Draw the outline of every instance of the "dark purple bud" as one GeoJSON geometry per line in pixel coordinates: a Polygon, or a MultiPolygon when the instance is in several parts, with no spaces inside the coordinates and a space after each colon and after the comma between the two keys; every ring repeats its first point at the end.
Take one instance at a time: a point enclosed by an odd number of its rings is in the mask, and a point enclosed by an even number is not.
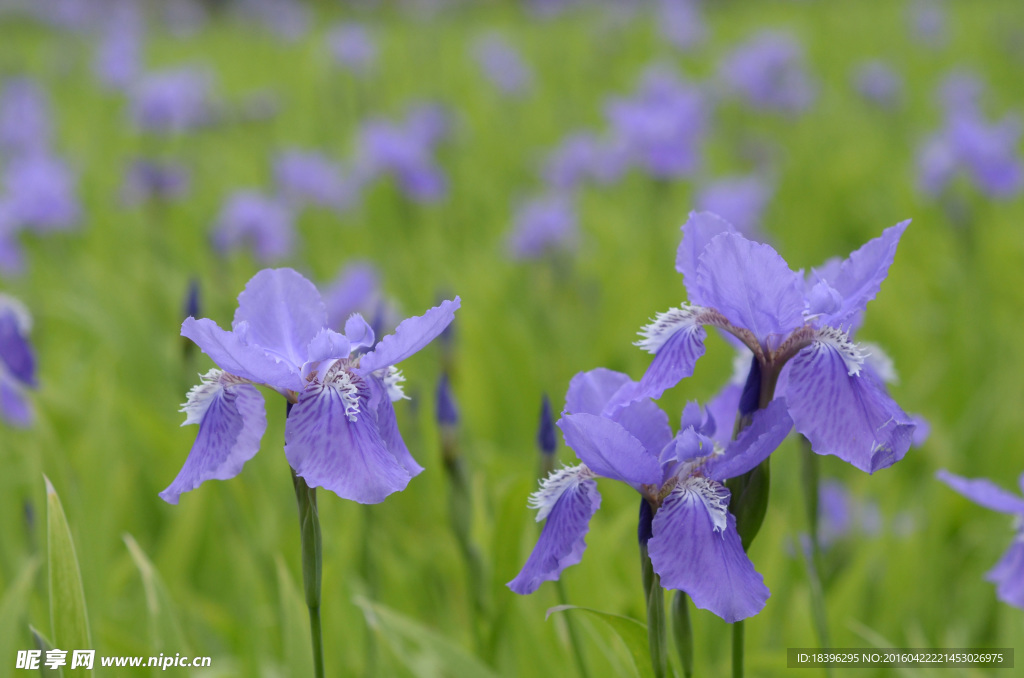
{"type": "Polygon", "coordinates": [[[458,413],[453,394],[452,393],[447,373],[442,373],[438,384],[436,402],[436,418],[439,424],[443,427],[453,427],[457,425],[458,421],[458,413]]]}
{"type": "Polygon", "coordinates": [[[653,522],[654,514],[653,510],[646,498],[641,498],[639,513],[638,532],[638,540],[642,549],[646,549],[648,541],[653,535],[653,522]]]}
{"type": "Polygon", "coordinates": [[[739,407],[739,413],[740,417],[748,417],[758,409],[761,389],[761,374],[760,365],[756,357],[752,357],[751,366],[741,395],[739,407]]]}
{"type": "Polygon", "coordinates": [[[28,341],[27,334],[30,322],[27,313],[19,303],[5,295],[0,295],[0,361],[8,373],[25,386],[36,387],[36,364],[34,352],[28,341]]]}
{"type": "Polygon", "coordinates": [[[184,309],[184,313],[185,317],[200,317],[200,293],[199,282],[196,277],[192,277],[189,282],[184,309]]]}
{"type": "Polygon", "coordinates": [[[538,447],[543,454],[550,456],[556,452],[557,446],[557,441],[554,422],[549,397],[545,392],[542,397],[542,402],[540,416],[540,422],[537,435],[537,441],[538,447]]]}

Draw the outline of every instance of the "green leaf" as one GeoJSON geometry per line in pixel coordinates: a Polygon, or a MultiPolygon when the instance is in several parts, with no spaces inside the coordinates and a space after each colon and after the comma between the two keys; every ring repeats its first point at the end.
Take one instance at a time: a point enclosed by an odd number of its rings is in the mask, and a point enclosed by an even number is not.
{"type": "Polygon", "coordinates": [[[419,622],[360,596],[355,596],[354,601],[363,611],[369,626],[377,631],[411,673],[420,678],[436,678],[451,676],[462,678],[496,678],[497,674],[466,650],[432,629],[425,627],[419,622]]]}
{"type": "Polygon", "coordinates": [[[294,582],[282,557],[276,555],[276,566],[280,604],[280,626],[282,634],[282,659],[284,665],[292,675],[305,676],[314,674],[309,647],[310,643],[308,613],[304,597],[294,582]]]}
{"type": "Polygon", "coordinates": [[[47,531],[50,610],[53,639],[59,649],[92,649],[87,613],[81,574],[69,526],[59,498],[49,479],[44,476],[47,493],[47,531]]]}
{"type": "Polygon", "coordinates": [[[622,640],[633,659],[634,665],[639,675],[643,678],[652,678],[654,674],[652,669],[648,641],[647,626],[641,622],[629,617],[604,612],[590,608],[568,605],[560,605],[548,609],[546,618],[557,612],[580,611],[601,619],[622,640]]]}
{"type": "Polygon", "coordinates": [[[141,575],[150,625],[150,633],[151,647],[157,650],[172,648],[185,654],[191,653],[174,611],[170,596],[160,576],[155,567],[130,533],[124,533],[123,539],[134,562],[141,575]]]}
{"type": "Polygon", "coordinates": [[[25,649],[25,637],[19,634],[24,628],[28,600],[40,562],[37,558],[31,558],[26,563],[0,599],[0,659],[16,656],[16,651],[25,649]]]}
{"type": "MultiPolygon", "coordinates": [[[[62,669],[58,668],[51,669],[45,664],[47,651],[54,649],[54,645],[40,632],[34,627],[29,624],[29,629],[37,649],[42,652],[39,662],[39,670],[41,675],[51,677],[59,677],[63,675],[62,669]]],[[[68,656],[71,656],[69,651],[68,656]]]]}

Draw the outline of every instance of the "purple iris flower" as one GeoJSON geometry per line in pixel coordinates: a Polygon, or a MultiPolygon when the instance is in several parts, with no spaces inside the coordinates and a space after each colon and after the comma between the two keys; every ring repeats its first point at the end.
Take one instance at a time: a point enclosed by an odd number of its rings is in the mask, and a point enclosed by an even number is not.
{"type": "Polygon", "coordinates": [[[297,41],[307,34],[311,22],[310,11],[306,4],[292,0],[243,0],[238,3],[239,9],[263,24],[265,28],[281,39],[292,42],[297,41]]]}
{"type": "Polygon", "coordinates": [[[537,521],[547,519],[538,542],[520,573],[507,585],[518,594],[532,593],[546,580],[557,580],[563,569],[581,560],[590,519],[601,503],[594,478],[603,477],[625,482],[639,492],[655,512],[647,551],[664,588],[684,590],[698,608],[707,609],[730,623],[759,613],[770,594],[742,547],[733,516],[728,510],[730,495],[722,481],[754,469],[783,441],[792,425],[781,398],[755,414],[751,425],[724,449],[715,446],[709,436],[715,430],[714,420],[703,416],[697,403],[689,403],[683,411],[679,433],[673,436],[666,414],[649,400],[635,401],[612,417],[601,416],[612,396],[632,383],[626,375],[601,368],[578,374],[570,384],[559,428],[582,464],[557,471],[544,480],[529,504],[538,510],[537,521]]]}
{"type": "Polygon", "coordinates": [[[979,111],[965,108],[949,115],[943,128],[925,140],[918,154],[919,185],[924,192],[933,196],[940,195],[958,175],[966,174],[978,189],[993,198],[1009,198],[1019,194],[1024,186],[1024,167],[1018,149],[1022,131],[1019,118],[1009,115],[997,123],[987,124],[979,111]]]}
{"type": "MultiPolygon", "coordinates": [[[[1010,547],[993,569],[986,574],[986,579],[996,584],[998,599],[1015,607],[1024,609],[1024,498],[1016,496],[986,479],[969,479],[961,477],[944,470],[939,470],[936,477],[967,498],[984,507],[1002,513],[1014,516],[1014,537],[1010,547]]],[[[1024,493],[1024,473],[1017,479],[1020,490],[1024,493]]]]}
{"type": "Polygon", "coordinates": [[[93,69],[101,83],[106,87],[116,90],[126,90],[142,72],[142,56],[144,23],[139,4],[134,1],[117,3],[112,9],[112,13],[105,25],[94,55],[93,69]]]}
{"type": "Polygon", "coordinates": [[[212,119],[211,89],[212,79],[209,73],[194,67],[148,73],[135,83],[130,94],[130,115],[135,125],[141,130],[162,133],[179,133],[208,124],[212,119]]]}
{"type": "Polygon", "coordinates": [[[566,136],[560,144],[551,151],[543,161],[541,173],[549,188],[558,191],[571,191],[588,181],[604,185],[618,181],[629,163],[629,153],[624,144],[615,140],[603,140],[589,132],[579,132],[566,136]]]}
{"type": "Polygon", "coordinates": [[[865,369],[866,350],[849,336],[860,322],[867,303],[877,294],[895,255],[898,242],[909,221],[891,227],[842,261],[835,260],[812,272],[808,280],[792,270],[772,247],[743,238],[730,223],[711,213],[692,213],[682,228],[684,235],[677,253],[676,268],[682,273],[690,302],[660,314],[642,330],[637,345],[656,356],[639,383],[627,385],[609,406],[609,413],[634,400],[658,396],[692,373],[697,360],[705,353],[706,325],[717,327],[747,347],[753,355],[748,381],[752,386],[753,406],[740,395],[739,408],[744,415],[752,413],[766,393],[784,397],[796,430],[806,437],[817,454],[832,454],[869,473],[891,465],[903,457],[911,446],[915,423],[888,394],[880,377],[871,369],[865,369]]]}
{"type": "Polygon", "coordinates": [[[980,103],[986,91],[985,85],[978,75],[972,71],[960,69],[955,70],[944,77],[938,88],[937,94],[938,101],[948,115],[971,114],[976,114],[980,112],[980,103]]]}
{"type": "Polygon", "coordinates": [[[418,202],[435,202],[447,194],[447,179],[443,171],[437,164],[434,157],[435,146],[446,133],[446,118],[439,109],[432,107],[413,109],[402,125],[383,120],[373,120],[364,124],[359,134],[356,172],[364,180],[369,181],[387,174],[394,176],[401,190],[411,199],[418,202]]]}
{"type": "Polygon", "coordinates": [[[699,210],[711,212],[719,215],[732,224],[743,234],[751,238],[758,237],[761,233],[762,216],[774,191],[773,186],[765,179],[756,175],[724,177],[704,186],[695,197],[695,204],[699,210]]]}
{"type": "Polygon", "coordinates": [[[128,165],[122,188],[122,199],[126,204],[133,205],[153,200],[160,201],[170,201],[183,197],[190,189],[190,174],[184,166],[172,163],[138,159],[128,165]]]}
{"type": "Polygon", "coordinates": [[[31,317],[23,304],[14,298],[0,293],[0,416],[12,425],[21,427],[28,426],[32,420],[32,411],[25,393],[25,389],[32,389],[37,386],[35,354],[27,338],[31,328],[31,317]]]}
{"type": "Polygon", "coordinates": [[[704,41],[707,35],[707,28],[699,9],[698,4],[695,0],[660,0],[656,17],[658,28],[663,38],[671,45],[681,50],[691,49],[704,41]]]}
{"type": "Polygon", "coordinates": [[[854,85],[859,94],[867,101],[878,106],[886,108],[893,108],[899,104],[903,88],[903,83],[901,77],[889,66],[878,59],[861,63],[854,71],[854,85]]]}
{"type": "Polygon", "coordinates": [[[57,157],[44,153],[35,153],[16,157],[8,163],[2,174],[8,207],[15,222],[21,226],[40,232],[66,230],[76,226],[81,216],[81,210],[76,193],[76,177],[66,163],[57,157]]]}
{"type": "Polygon", "coordinates": [[[219,252],[224,253],[242,247],[248,247],[259,262],[267,262],[284,258],[292,252],[295,238],[292,212],[284,203],[277,199],[252,191],[239,191],[230,197],[222,209],[214,229],[213,244],[219,252]]]}
{"type": "Polygon", "coordinates": [[[508,250],[513,257],[519,259],[528,259],[537,258],[550,251],[575,249],[578,238],[578,221],[575,207],[571,197],[563,194],[551,194],[524,202],[518,209],[514,217],[513,229],[508,237],[508,250]]]}
{"type": "Polygon", "coordinates": [[[762,31],[728,55],[721,65],[720,74],[730,88],[741,96],[751,105],[761,109],[792,113],[803,111],[811,105],[815,97],[815,87],[806,69],[802,47],[793,36],[787,33],[772,31],[762,31]]]}
{"type": "Polygon", "coordinates": [[[610,121],[614,136],[621,140],[634,163],[656,178],[674,178],[688,175],[695,171],[701,160],[701,147],[709,122],[709,105],[704,94],[696,87],[680,81],[672,72],[655,67],[646,73],[637,92],[633,97],[612,99],[606,107],[606,114],[610,121]]]}
{"type": "Polygon", "coordinates": [[[347,264],[332,281],[325,286],[323,295],[328,317],[328,327],[340,329],[351,314],[358,313],[369,320],[376,334],[381,334],[384,328],[393,328],[399,320],[398,312],[394,303],[384,296],[377,267],[367,261],[354,261],[347,264]]]}
{"type": "Polygon", "coordinates": [[[504,38],[499,35],[491,33],[483,36],[474,41],[472,51],[485,77],[499,90],[505,95],[512,97],[525,95],[531,90],[533,78],[532,72],[523,60],[521,54],[504,38]]]}
{"type": "Polygon", "coordinates": [[[354,23],[345,23],[336,26],[328,32],[326,39],[330,53],[336,62],[341,66],[359,75],[364,75],[371,70],[377,58],[377,46],[372,34],[365,25],[354,23]]]}
{"type": "Polygon", "coordinates": [[[378,503],[391,493],[404,489],[412,477],[423,470],[410,454],[399,433],[392,402],[403,398],[401,373],[393,366],[423,348],[451,322],[461,301],[458,297],[400,323],[394,333],[375,343],[374,331],[358,313],[346,320],[344,334],[328,329],[326,309],[315,286],[292,269],[267,269],[255,274],[239,297],[231,331],[222,330],[213,320],[189,318],[183,322],[181,334],[196,343],[216,364],[191,391],[181,410],[187,414],[185,424],[199,424],[198,436],[180,473],[160,496],[171,504],[206,480],[233,478],[257,451],[266,426],[263,397],[253,385],[264,385],[281,393],[293,404],[285,424],[285,455],[291,467],[311,487],[322,487],[359,503],[378,503]]]}
{"type": "Polygon", "coordinates": [[[945,9],[940,2],[933,0],[916,0],[908,7],[908,19],[912,37],[922,43],[934,47],[941,47],[947,40],[947,25],[945,9]]]}
{"type": "Polygon", "coordinates": [[[9,156],[27,155],[45,151],[49,147],[52,134],[51,110],[48,98],[41,88],[33,80],[26,78],[13,78],[8,80],[0,91],[0,152],[9,156]]]}
{"type": "Polygon", "coordinates": [[[822,546],[826,547],[846,537],[856,531],[868,535],[877,534],[881,528],[881,517],[878,507],[875,503],[856,499],[843,484],[835,480],[823,480],[819,488],[819,539],[822,546]]]}
{"type": "Polygon", "coordinates": [[[358,188],[352,178],[346,175],[341,165],[320,153],[299,151],[294,149],[279,153],[274,162],[274,175],[279,191],[290,200],[296,203],[308,202],[325,207],[342,210],[352,205],[357,196],[358,188]]]}

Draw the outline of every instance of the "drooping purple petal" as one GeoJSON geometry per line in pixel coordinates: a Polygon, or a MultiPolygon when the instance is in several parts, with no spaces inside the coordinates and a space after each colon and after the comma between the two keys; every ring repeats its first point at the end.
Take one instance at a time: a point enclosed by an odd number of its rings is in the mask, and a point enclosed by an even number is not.
{"type": "Polygon", "coordinates": [[[1024,516],[1024,499],[1011,493],[989,480],[983,478],[969,479],[951,473],[943,469],[936,473],[937,478],[959,493],[978,504],[986,508],[1003,513],[1020,515],[1024,516]]]}
{"type": "Polygon", "coordinates": [[[379,430],[376,413],[366,410],[367,399],[366,388],[345,389],[345,383],[328,379],[326,383],[315,382],[302,392],[286,421],[285,436],[285,455],[292,468],[312,487],[323,487],[343,498],[366,504],[382,502],[389,494],[404,489],[412,476],[389,450],[379,430]],[[352,414],[353,407],[360,409],[352,414]]]}
{"type": "Polygon", "coordinates": [[[1007,551],[993,569],[986,574],[986,579],[997,585],[997,596],[1000,600],[1017,608],[1024,609],[1024,539],[1018,534],[1007,551]]]}
{"type": "Polygon", "coordinates": [[[660,575],[662,587],[685,591],[698,608],[708,610],[730,623],[755,615],[762,610],[770,594],[742,547],[735,525],[735,519],[727,509],[730,494],[724,487],[705,478],[694,476],[678,486],[666,499],[655,515],[653,523],[653,536],[647,543],[654,570],[660,575]]]}
{"type": "Polygon", "coordinates": [[[188,415],[184,424],[199,423],[199,431],[190,453],[177,477],[159,496],[171,504],[177,504],[182,493],[198,488],[204,481],[212,479],[226,480],[235,477],[242,469],[243,465],[257,453],[266,425],[264,399],[256,388],[217,370],[213,370],[203,377],[203,383],[193,388],[185,405],[182,409],[188,415]]]}
{"type": "Polygon", "coordinates": [[[784,440],[792,427],[793,423],[787,411],[787,404],[784,398],[778,397],[771,401],[767,407],[754,412],[752,421],[726,449],[723,455],[710,459],[704,466],[705,475],[714,480],[723,481],[743,474],[753,469],[771,454],[784,440]]]}
{"type": "Polygon", "coordinates": [[[781,337],[803,324],[802,313],[804,309],[803,282],[800,275],[790,269],[783,258],[770,246],[754,242],[734,233],[724,233],[713,238],[704,249],[699,259],[695,289],[688,287],[691,298],[698,296],[700,304],[717,309],[734,324],[749,330],[762,342],[773,336],[781,337]]]}
{"type": "Polygon", "coordinates": [[[893,261],[900,238],[911,221],[907,220],[886,229],[880,236],[870,241],[851,254],[841,265],[838,274],[832,279],[826,282],[842,296],[840,308],[826,317],[821,323],[833,327],[845,326],[851,317],[864,310],[867,304],[878,292],[893,261]]]}
{"type": "Polygon", "coordinates": [[[34,387],[36,383],[36,366],[34,352],[24,333],[24,323],[19,319],[18,312],[12,307],[4,308],[2,303],[6,300],[0,294],[0,360],[13,377],[26,385],[34,387]]]}
{"type": "Polygon", "coordinates": [[[239,305],[235,313],[233,323],[236,333],[243,334],[248,343],[257,345],[286,361],[297,369],[307,360],[307,349],[310,343],[327,324],[326,310],[318,291],[312,283],[292,269],[263,269],[250,280],[238,298],[239,305]],[[239,327],[246,322],[246,328],[244,334],[239,327]]]}
{"type": "Polygon", "coordinates": [[[303,386],[299,373],[299,368],[275,357],[258,346],[251,346],[244,342],[238,334],[221,329],[214,321],[205,318],[201,319],[187,318],[182,324],[181,335],[190,339],[222,369],[237,376],[284,390],[301,390],[303,386]]]}
{"type": "Polygon", "coordinates": [[[845,352],[845,344],[817,341],[797,354],[784,368],[776,392],[785,396],[796,430],[808,438],[817,454],[832,454],[869,473],[888,467],[903,458],[911,445],[914,426],[913,421],[885,391],[884,386],[870,370],[856,370],[855,364],[845,352]]]}
{"type": "Polygon", "coordinates": [[[587,467],[597,475],[625,482],[635,487],[645,484],[661,484],[662,472],[657,456],[659,450],[647,451],[641,442],[619,424],[607,418],[588,414],[566,414],[556,424],[562,430],[566,443],[587,467]]]}
{"type": "Polygon", "coordinates": [[[377,398],[377,420],[381,436],[388,450],[405,469],[412,478],[421,473],[424,469],[412,456],[402,437],[398,428],[396,415],[392,401],[386,394],[386,388],[371,377],[370,381],[372,389],[381,389],[383,397],[377,398]]]}
{"type": "Polygon", "coordinates": [[[384,337],[373,350],[363,356],[358,370],[359,374],[366,374],[398,363],[422,349],[442,332],[454,320],[454,312],[461,306],[461,299],[457,297],[453,300],[447,300],[429,310],[421,316],[410,317],[400,323],[393,334],[384,337]]]}
{"type": "Polygon", "coordinates": [[[543,582],[557,580],[562,570],[579,562],[586,547],[584,538],[589,529],[589,521],[600,505],[601,498],[594,480],[585,473],[580,472],[582,467],[563,469],[547,479],[535,498],[547,491],[551,493],[546,506],[535,503],[547,519],[537,543],[520,573],[507,584],[512,591],[523,595],[535,592],[543,582]]]}

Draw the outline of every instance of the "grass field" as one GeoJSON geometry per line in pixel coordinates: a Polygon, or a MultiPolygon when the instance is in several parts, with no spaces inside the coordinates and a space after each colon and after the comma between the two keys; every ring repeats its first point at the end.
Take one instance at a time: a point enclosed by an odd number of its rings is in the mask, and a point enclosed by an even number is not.
{"type": "MultiPolygon", "coordinates": [[[[412,400],[396,405],[403,436],[426,471],[380,505],[362,506],[321,490],[319,506],[323,538],[323,621],[327,675],[573,675],[576,669],[564,619],[574,616],[592,675],[635,675],[630,655],[604,622],[578,612],[544,617],[561,600],[553,583],[524,598],[505,588],[528,556],[539,529],[525,503],[537,480],[536,427],[541,395],[548,392],[557,412],[573,374],[603,365],[640,378],[650,357],[630,344],[649,317],[685,299],[674,254],[697,188],[715,177],[767,167],[776,188],[762,218],[763,233],[795,270],[846,254],[904,218],[914,219],[857,338],[884,346],[900,374],[895,400],[931,423],[931,436],[897,465],[870,476],[831,456],[820,459],[822,476],[842,482],[857,501],[878,506],[878,529],[845,536],[825,549],[823,580],[833,647],[1014,647],[1024,636],[1023,612],[998,601],[984,577],[1014,537],[1008,519],[965,500],[933,477],[939,468],[1015,488],[1022,464],[1024,257],[1024,199],[994,200],[962,182],[936,200],[917,190],[916,155],[920,142],[943,121],[935,89],[953,69],[970,69],[987,85],[982,106],[992,120],[1023,108],[1024,6],[1015,0],[944,3],[947,38],[936,46],[914,38],[905,2],[871,2],[721,2],[705,8],[707,40],[685,52],[665,44],[648,13],[612,12],[589,6],[541,20],[512,3],[493,3],[425,15],[393,7],[345,15],[339,5],[315,4],[307,32],[291,41],[235,16],[215,16],[183,39],[151,24],[143,48],[146,70],[198,63],[213,74],[215,97],[229,113],[260,92],[276,103],[276,115],[164,136],[141,133],[128,124],[124,94],[99,87],[90,67],[96,36],[0,17],[0,77],[32,76],[52,100],[56,152],[74,168],[83,218],[72,232],[23,235],[27,271],[0,284],[30,309],[40,375],[31,428],[0,427],[0,674],[13,676],[16,651],[34,647],[28,624],[50,633],[44,473],[60,495],[77,551],[94,647],[102,655],[208,654],[213,664],[194,676],[310,676],[309,633],[302,597],[295,501],[283,452],[284,406],[271,390],[261,451],[235,480],[208,482],[171,507],[156,496],[177,474],[196,436],[177,410],[187,391],[213,363],[199,353],[185,359],[179,331],[189,279],[200,281],[201,314],[227,326],[246,281],[264,266],[243,250],[222,257],[210,245],[210,232],[225,198],[236,189],[273,190],[273,154],[294,147],[351,158],[360,122],[371,116],[400,117],[414,102],[438,102],[452,112],[452,133],[437,152],[450,189],[436,203],[415,203],[387,181],[373,183],[349,212],[310,206],[296,217],[297,249],[276,262],[326,284],[348,261],[371,260],[404,318],[460,294],[450,359],[453,391],[459,406],[458,446],[470,477],[470,533],[483,563],[484,596],[477,605],[454,533],[434,406],[442,354],[436,343],[402,365],[412,400]],[[791,115],[760,111],[726,96],[713,107],[699,171],[680,180],[657,180],[633,169],[612,185],[583,188],[577,195],[579,248],[529,261],[508,257],[505,244],[517,200],[541,190],[538,166],[548,151],[574,129],[605,130],[604,101],[633,92],[646,66],[659,61],[691,81],[715,86],[719,61],[739,43],[764,27],[787,30],[801,42],[818,95],[807,111],[791,115]],[[137,156],[176,160],[191,169],[191,188],[183,200],[125,207],[118,196],[125,166],[137,156]],[[471,42],[488,29],[503,34],[533,70],[533,89],[519,98],[504,97],[481,76],[471,42]],[[372,75],[362,79],[335,66],[323,45],[326,30],[342,19],[363,21],[377,36],[379,57],[372,75]],[[853,68],[872,58],[886,61],[904,80],[900,106],[886,110],[863,100],[851,84],[853,68]],[[152,571],[125,546],[130,534],[152,571]]],[[[793,544],[806,529],[797,443],[792,437],[773,455],[772,505],[750,555],[772,593],[764,612],[746,622],[748,675],[785,675],[786,648],[816,646],[806,569],[793,544]]],[[[568,603],[645,620],[636,546],[636,495],[626,487],[601,483],[603,505],[591,524],[583,561],[562,573],[568,603]]],[[[732,374],[732,350],[714,338],[695,373],[659,401],[674,424],[685,401],[709,399],[732,374]]],[[[697,675],[727,675],[730,627],[708,612],[694,611],[697,675]]],[[[862,669],[855,675],[983,675],[982,670],[862,669]]],[[[130,675],[131,669],[96,669],[96,675],[130,675]]],[[[559,461],[574,464],[573,452],[561,445],[559,461]]]]}

